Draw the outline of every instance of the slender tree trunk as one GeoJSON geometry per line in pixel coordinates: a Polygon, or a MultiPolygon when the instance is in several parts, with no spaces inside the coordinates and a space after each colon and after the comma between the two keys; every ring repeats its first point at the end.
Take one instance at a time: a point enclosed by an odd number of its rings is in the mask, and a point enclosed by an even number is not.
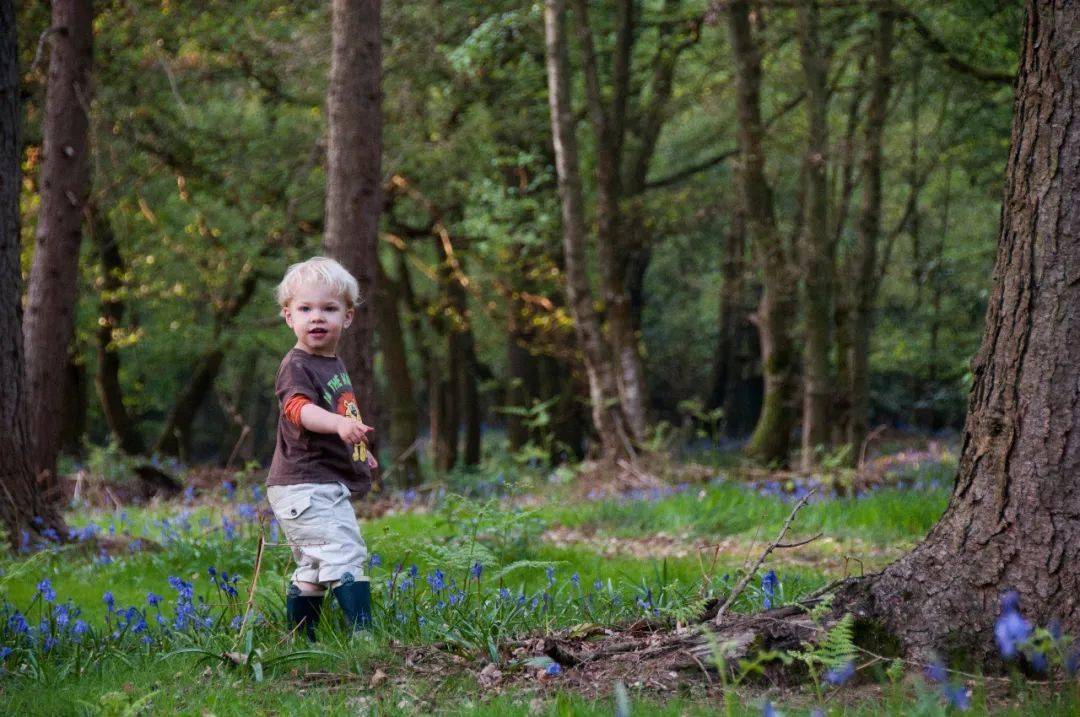
{"type": "Polygon", "coordinates": [[[122,389],[119,377],[120,359],[113,342],[114,331],[121,326],[125,307],[122,296],[126,267],[109,220],[99,209],[91,207],[91,235],[98,252],[102,278],[100,308],[97,336],[97,355],[98,369],[95,379],[95,385],[105,419],[113,436],[122,450],[129,454],[139,454],[145,452],[145,446],[124,406],[122,389]]]}
{"type": "Polygon", "coordinates": [[[750,319],[756,302],[747,275],[745,219],[741,207],[732,212],[731,223],[725,236],[722,267],[723,285],[720,294],[718,343],[713,365],[709,406],[722,408],[724,433],[729,436],[744,436],[752,429],[757,418],[760,375],[755,376],[758,345],[755,329],[750,319]]]}
{"type": "Polygon", "coordinates": [[[850,409],[846,438],[853,455],[858,455],[866,438],[869,413],[869,358],[874,302],[877,291],[877,248],[880,232],[882,189],[883,137],[891,84],[891,56],[893,41],[893,14],[881,10],[874,33],[874,78],[868,105],[862,166],[863,195],[858,224],[851,292],[850,353],[846,358],[851,383],[846,388],[850,409]]]}
{"type": "MultiPolygon", "coordinates": [[[[380,0],[332,0],[332,36],[331,67],[327,103],[329,134],[324,246],[327,253],[340,261],[358,280],[361,296],[352,325],[345,333],[340,349],[365,421],[370,425],[378,425],[379,417],[373,368],[376,315],[371,301],[376,295],[376,274],[378,227],[381,208],[381,57],[380,0]]],[[[377,435],[371,448],[377,449],[377,435]]]]}
{"type": "Polygon", "coordinates": [[[814,466],[818,447],[828,443],[830,423],[829,407],[833,397],[833,380],[830,360],[835,261],[827,213],[828,197],[828,120],[827,58],[821,43],[817,0],[807,0],[795,9],[803,75],[807,96],[805,103],[808,127],[806,165],[807,169],[806,224],[800,242],[800,261],[804,291],[804,381],[802,423],[802,469],[809,470],[814,466]]]}
{"type": "Polygon", "coordinates": [[[548,93],[562,218],[563,246],[568,300],[579,343],[583,352],[589,387],[593,418],[605,459],[628,457],[633,430],[623,414],[611,358],[607,353],[593,304],[586,267],[585,230],[581,179],[570,98],[569,63],[565,22],[565,0],[545,0],[544,12],[548,93]]]}
{"type": "Polygon", "coordinates": [[[11,0],[0,0],[0,333],[9,338],[0,349],[0,497],[0,519],[12,548],[19,546],[22,531],[37,532],[49,528],[66,537],[67,532],[59,507],[59,495],[43,493],[42,485],[35,480],[31,456],[32,443],[28,429],[28,410],[24,386],[25,367],[23,350],[19,196],[21,187],[20,92],[15,12],[11,0]],[[42,520],[39,524],[31,520],[36,516],[42,520]]]}
{"type": "Polygon", "coordinates": [[[480,365],[475,350],[475,340],[471,327],[460,336],[462,357],[461,397],[462,415],[463,441],[462,463],[466,466],[476,466],[480,464],[482,453],[482,427],[483,419],[479,388],[480,365]]]}
{"type": "MultiPolygon", "coordinates": [[[[529,327],[529,317],[528,308],[521,298],[512,298],[507,333],[507,349],[508,383],[505,400],[505,406],[527,410],[540,395],[538,359],[531,352],[530,347],[535,339],[535,334],[529,327]]],[[[511,450],[517,451],[524,447],[532,437],[523,417],[516,413],[506,413],[507,434],[511,450]]]]}
{"type": "Polygon", "coordinates": [[[44,119],[40,201],[34,255],[28,283],[25,328],[27,384],[31,433],[34,439],[33,464],[38,474],[45,474],[49,490],[59,490],[56,473],[61,417],[65,410],[63,377],[73,332],[78,283],[78,258],[90,178],[88,126],[91,95],[90,78],[92,58],[92,13],[90,0],[54,0],[52,7],[52,34],[44,119]]]}
{"type": "Polygon", "coordinates": [[[786,462],[789,455],[791,434],[796,418],[794,403],[796,352],[792,335],[792,328],[797,305],[795,277],[787,248],[776,226],[771,189],[765,176],[760,105],[761,64],[759,48],[751,30],[748,1],[734,0],[728,7],[729,26],[735,70],[739,124],[740,164],[738,178],[749,235],[762,266],[762,295],[756,318],[760,341],[764,380],[764,391],[761,414],[746,449],[750,456],[764,463],[786,462]]]}
{"type": "Polygon", "coordinates": [[[389,440],[392,464],[399,474],[399,483],[404,487],[416,487],[424,481],[414,443],[419,437],[418,418],[412,376],[408,364],[406,347],[400,317],[400,300],[398,286],[385,275],[380,264],[376,268],[379,272],[378,283],[377,310],[379,338],[389,385],[388,401],[390,416],[389,440]]]}
{"type": "Polygon", "coordinates": [[[634,0],[620,0],[617,7],[616,45],[612,62],[612,99],[609,109],[604,107],[597,63],[585,0],[575,0],[574,9],[583,57],[583,69],[589,113],[596,139],[596,197],[597,253],[601,272],[608,342],[614,363],[617,390],[631,440],[638,442],[643,438],[646,425],[644,373],[637,338],[634,332],[629,296],[627,292],[625,251],[620,216],[622,193],[621,169],[629,92],[630,56],[634,41],[634,0]]]}
{"type": "Polygon", "coordinates": [[[856,587],[868,600],[865,614],[876,616],[915,654],[935,649],[981,662],[994,653],[993,631],[1000,593],[1016,588],[1025,617],[1041,626],[1057,618],[1065,634],[1080,635],[1080,497],[1074,477],[1080,474],[1080,442],[1074,429],[1080,419],[1080,365],[1075,348],[1080,340],[1080,144],[1080,7],[1074,2],[1029,0],[1020,66],[996,263],[983,343],[973,362],[974,375],[956,483],[946,513],[918,548],[856,587]]]}
{"type": "Polygon", "coordinates": [[[197,413],[212,389],[226,354],[223,348],[212,348],[202,355],[196,363],[192,375],[176,399],[172,408],[167,415],[164,425],[153,447],[152,452],[175,456],[185,461],[189,460],[191,444],[191,427],[197,413]]]}

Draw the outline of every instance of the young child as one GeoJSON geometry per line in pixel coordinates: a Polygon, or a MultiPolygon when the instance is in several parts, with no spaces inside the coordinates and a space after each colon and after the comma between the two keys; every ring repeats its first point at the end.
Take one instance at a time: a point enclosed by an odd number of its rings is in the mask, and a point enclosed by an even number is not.
{"type": "Polygon", "coordinates": [[[313,639],[325,591],[330,588],[354,628],[365,628],[371,625],[370,583],[363,573],[367,553],[349,497],[366,495],[371,485],[371,470],[378,465],[367,449],[366,436],[373,429],[362,422],[347,371],[336,353],[343,332],[351,323],[359,295],[356,279],[338,262],[321,256],[290,266],[276,291],[281,313],[298,340],[280,363],[275,386],[280,408],[275,451],[267,479],[267,498],[291,547],[297,566],[287,593],[286,612],[291,627],[303,626],[309,639],[313,639]]]}

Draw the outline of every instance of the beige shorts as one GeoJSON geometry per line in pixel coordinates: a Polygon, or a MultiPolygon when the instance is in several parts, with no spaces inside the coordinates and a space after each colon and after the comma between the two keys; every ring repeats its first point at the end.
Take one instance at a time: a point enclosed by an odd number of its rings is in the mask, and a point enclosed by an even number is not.
{"type": "Polygon", "coordinates": [[[267,487],[267,497],[292,551],[297,567],[292,576],[293,581],[328,584],[340,580],[345,573],[351,573],[355,579],[362,578],[367,557],[367,550],[361,535],[354,510],[349,500],[350,490],[342,483],[312,484],[267,487]]]}

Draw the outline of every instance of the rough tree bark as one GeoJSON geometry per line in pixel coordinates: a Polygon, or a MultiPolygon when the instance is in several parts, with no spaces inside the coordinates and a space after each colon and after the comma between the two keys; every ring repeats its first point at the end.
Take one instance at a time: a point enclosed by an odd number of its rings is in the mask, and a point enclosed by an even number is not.
{"type": "Polygon", "coordinates": [[[771,189],[764,171],[763,130],[760,105],[761,64],[759,47],[751,29],[749,3],[744,0],[734,0],[728,7],[729,30],[732,47],[736,85],[740,158],[737,176],[749,234],[762,268],[762,296],[755,319],[758,328],[764,376],[764,394],[757,424],[746,449],[750,456],[764,463],[785,462],[788,458],[791,434],[796,418],[794,402],[796,352],[792,335],[792,328],[797,306],[795,276],[787,248],[776,226],[771,189]]]}
{"type": "Polygon", "coordinates": [[[545,40],[548,93],[562,220],[564,258],[568,301],[588,378],[592,414],[604,457],[612,460],[629,455],[632,429],[623,413],[613,369],[614,364],[605,347],[589,286],[586,262],[583,196],[571,102],[565,11],[565,0],[546,0],[544,8],[545,40]]]}
{"type": "Polygon", "coordinates": [[[994,651],[993,630],[1000,593],[1017,588],[1026,617],[1042,625],[1056,617],[1067,634],[1080,634],[1080,502],[1075,478],[1080,472],[1080,433],[1074,430],[1080,418],[1080,364],[1075,351],[1080,338],[1080,98],[1080,4],[1063,0],[1028,0],[998,249],[983,341],[973,363],[974,383],[970,394],[957,479],[946,513],[918,547],[877,575],[852,588],[865,600],[859,612],[878,618],[912,652],[963,650],[972,659],[988,658],[994,651]]]}
{"type": "Polygon", "coordinates": [[[365,422],[375,426],[379,419],[373,368],[376,315],[371,301],[376,295],[376,274],[378,227],[381,205],[381,55],[380,0],[332,0],[332,54],[327,104],[329,130],[324,249],[354,274],[360,286],[361,304],[357,307],[353,323],[341,342],[341,354],[351,379],[365,422]]]}
{"type": "Polygon", "coordinates": [[[35,531],[51,528],[62,536],[68,535],[54,496],[45,496],[35,478],[30,457],[31,443],[27,420],[28,412],[24,387],[24,361],[22,337],[22,288],[20,258],[20,226],[19,199],[21,183],[21,146],[19,129],[21,122],[17,41],[14,8],[11,0],[0,0],[0,332],[9,339],[0,350],[0,505],[0,521],[13,548],[18,545],[22,530],[35,531]],[[33,516],[41,518],[41,525],[31,521],[33,516]]]}
{"type": "Polygon", "coordinates": [[[73,331],[78,282],[78,257],[90,180],[88,125],[91,95],[90,80],[92,57],[92,13],[90,0],[53,0],[51,44],[43,130],[43,156],[35,249],[28,284],[24,331],[30,428],[34,443],[32,458],[35,471],[44,475],[48,491],[59,491],[56,469],[62,415],[66,409],[63,378],[73,331]]]}
{"type": "Polygon", "coordinates": [[[816,449],[830,440],[829,409],[833,396],[833,379],[830,361],[835,262],[827,215],[828,195],[827,167],[828,163],[828,117],[827,57],[821,41],[819,14],[816,0],[807,0],[796,8],[796,22],[803,76],[806,88],[807,134],[806,166],[807,180],[805,205],[806,223],[800,240],[800,266],[802,275],[804,319],[803,395],[801,461],[803,470],[810,470],[816,462],[816,449]]]}

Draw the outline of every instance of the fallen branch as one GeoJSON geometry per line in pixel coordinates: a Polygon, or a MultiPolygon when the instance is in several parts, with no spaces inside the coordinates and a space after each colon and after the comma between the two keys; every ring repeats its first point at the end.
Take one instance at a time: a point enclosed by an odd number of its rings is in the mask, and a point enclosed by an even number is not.
{"type": "Polygon", "coordinates": [[[719,625],[727,610],[741,594],[760,567],[771,553],[780,546],[798,513],[808,502],[811,496],[815,494],[817,489],[815,488],[809,491],[795,506],[785,521],[778,535],[772,542],[759,556],[751,569],[746,572],[732,591],[725,602],[721,604],[713,621],[715,625],[719,625]]]}

